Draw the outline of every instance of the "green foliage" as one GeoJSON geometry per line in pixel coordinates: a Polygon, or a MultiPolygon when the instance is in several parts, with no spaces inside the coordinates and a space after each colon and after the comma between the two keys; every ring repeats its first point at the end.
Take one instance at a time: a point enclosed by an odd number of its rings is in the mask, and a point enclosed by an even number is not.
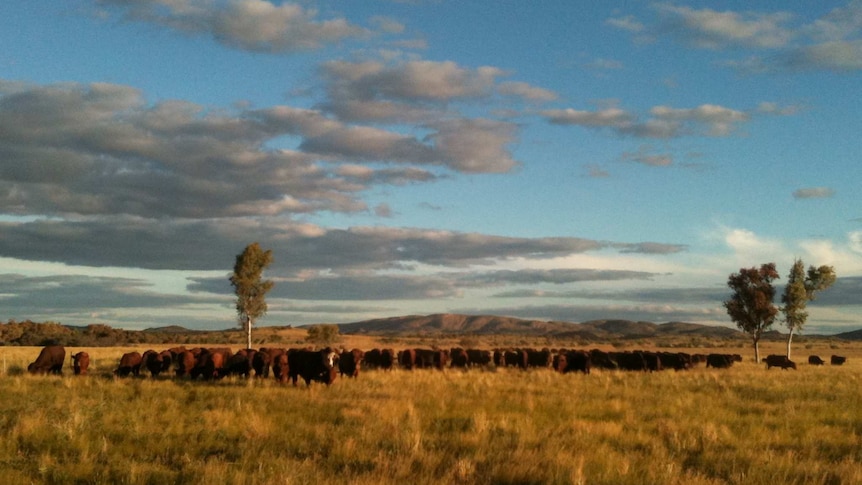
{"type": "Polygon", "coordinates": [[[241,254],[237,255],[233,272],[229,279],[231,284],[234,288],[237,298],[235,307],[241,324],[247,333],[248,348],[251,348],[251,331],[254,321],[266,314],[268,308],[265,297],[274,285],[274,281],[262,279],[263,270],[273,262],[272,250],[264,251],[257,242],[247,245],[241,254]]]}
{"type": "Polygon", "coordinates": [[[327,324],[320,324],[308,327],[306,340],[309,342],[321,345],[328,345],[334,343],[339,339],[340,335],[339,327],[337,325],[327,324]]]}
{"type": "Polygon", "coordinates": [[[740,269],[739,273],[734,273],[729,276],[727,284],[733,293],[730,299],[723,302],[728,314],[740,329],[750,335],[754,346],[755,354],[755,360],[759,363],[759,351],[758,344],[763,334],[772,324],[778,311],[773,302],[775,294],[775,289],[771,282],[779,277],[774,263],[766,263],[759,268],[753,267],[740,269]]]}

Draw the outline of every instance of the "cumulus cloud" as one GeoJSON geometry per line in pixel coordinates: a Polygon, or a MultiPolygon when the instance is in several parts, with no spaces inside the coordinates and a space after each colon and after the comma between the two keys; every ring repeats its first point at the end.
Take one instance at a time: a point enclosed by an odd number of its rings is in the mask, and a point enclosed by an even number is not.
{"type": "Polygon", "coordinates": [[[716,49],[738,46],[764,48],[775,48],[784,46],[793,39],[793,31],[786,26],[792,17],[788,14],[780,12],[767,14],[754,12],[745,12],[741,13],[729,11],[720,12],[708,8],[700,9],[663,3],[659,3],[654,6],[663,18],[662,24],[658,27],[660,31],[671,33],[698,47],[716,49]]]}
{"type": "Polygon", "coordinates": [[[834,190],[828,187],[812,187],[810,188],[802,188],[798,189],[793,192],[793,197],[797,199],[806,199],[829,198],[834,197],[834,190]]]}
{"type": "Polygon", "coordinates": [[[800,24],[795,16],[786,12],[765,13],[755,12],[716,11],[708,8],[699,9],[663,3],[654,4],[654,10],[660,17],[652,23],[645,24],[631,16],[609,19],[606,24],[631,32],[639,39],[671,35],[694,47],[716,50],[745,49],[756,51],[769,51],[767,55],[753,54],[743,59],[728,60],[722,64],[747,74],[820,70],[839,72],[852,72],[862,69],[862,2],[854,0],[807,24],[800,24]]]}
{"type": "Polygon", "coordinates": [[[0,211],[17,215],[104,214],[126,214],[144,217],[232,217],[306,213],[319,211],[354,212],[367,210],[359,194],[374,184],[436,181],[437,176],[422,166],[437,166],[467,173],[506,172],[518,164],[508,151],[518,128],[510,123],[479,119],[451,118],[427,125],[423,139],[372,126],[346,124],[317,110],[281,106],[218,112],[188,102],[166,101],[150,106],[138,90],[125,86],[95,83],[39,86],[2,82],[0,88],[0,181],[0,211]],[[368,170],[363,177],[345,176],[340,164],[354,166],[368,162],[396,163],[402,167],[368,170]],[[299,142],[295,148],[268,148],[273,139],[291,135],[299,142]]]}
{"type": "MultiPolygon", "coordinates": [[[[368,29],[352,24],[342,18],[318,20],[316,10],[307,9],[297,3],[289,2],[278,4],[263,0],[235,0],[221,1],[199,0],[142,0],[131,2],[124,0],[98,0],[98,4],[104,6],[109,13],[119,11],[125,20],[150,23],[191,35],[205,35],[228,47],[257,52],[274,53],[312,50],[347,39],[363,37],[372,33],[368,29]]],[[[375,23],[386,32],[393,32],[397,25],[390,21],[383,23],[377,19],[375,23]]]]}

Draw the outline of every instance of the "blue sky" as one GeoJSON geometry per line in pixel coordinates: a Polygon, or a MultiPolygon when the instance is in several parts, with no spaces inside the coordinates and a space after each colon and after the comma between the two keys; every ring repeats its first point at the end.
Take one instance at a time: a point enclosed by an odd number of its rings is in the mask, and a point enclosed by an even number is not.
{"type": "Polygon", "coordinates": [[[577,322],[606,318],[732,325],[722,307],[729,273],[773,261],[785,279],[794,260],[834,266],[840,280],[811,304],[807,332],[831,333],[862,328],[862,209],[855,194],[861,179],[862,2],[606,2],[422,1],[106,0],[38,1],[0,3],[0,297],[3,319],[95,323],[133,329],[175,324],[193,328],[227,328],[237,324],[228,277],[236,254],[255,240],[275,254],[266,276],[276,281],[262,325],[344,322],[395,315],[458,312],[577,322]]]}

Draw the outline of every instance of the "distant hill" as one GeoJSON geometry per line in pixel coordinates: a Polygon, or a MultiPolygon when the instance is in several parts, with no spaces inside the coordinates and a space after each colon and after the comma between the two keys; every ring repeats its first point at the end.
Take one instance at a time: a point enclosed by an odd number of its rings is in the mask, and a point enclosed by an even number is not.
{"type": "Polygon", "coordinates": [[[834,337],[846,340],[862,340],[862,329],[841,333],[834,335],[834,337]]]}
{"type": "Polygon", "coordinates": [[[143,332],[156,333],[167,333],[171,334],[190,333],[194,333],[197,331],[188,329],[184,327],[176,325],[167,326],[150,328],[143,330],[143,332]]]}
{"type": "Polygon", "coordinates": [[[399,335],[408,334],[428,335],[439,334],[510,335],[545,336],[583,338],[592,340],[611,338],[638,338],[680,336],[694,336],[720,338],[731,338],[743,336],[740,331],[730,328],[680,322],[671,322],[660,324],[650,322],[622,320],[599,320],[580,323],[531,320],[508,317],[484,315],[433,314],[424,316],[416,315],[375,319],[339,325],[340,332],[345,334],[399,335]]]}

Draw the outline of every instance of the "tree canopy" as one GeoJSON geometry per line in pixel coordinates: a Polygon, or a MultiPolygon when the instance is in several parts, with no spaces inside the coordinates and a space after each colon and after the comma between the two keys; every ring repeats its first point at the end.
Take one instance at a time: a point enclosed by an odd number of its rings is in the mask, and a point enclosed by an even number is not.
{"type": "Polygon", "coordinates": [[[802,259],[796,259],[788,276],[788,283],[782,296],[782,311],[785,323],[789,330],[786,353],[787,357],[790,358],[792,338],[795,332],[801,330],[808,318],[808,314],[806,310],[807,302],[815,299],[817,293],[831,286],[836,280],[835,272],[833,267],[824,265],[819,267],[809,266],[806,273],[802,259]]]}
{"type": "Polygon", "coordinates": [[[247,333],[247,348],[251,348],[251,338],[252,328],[255,320],[265,315],[268,309],[265,296],[274,286],[274,282],[270,280],[262,280],[263,270],[273,262],[272,250],[262,250],[259,244],[255,242],[247,246],[241,254],[237,255],[233,272],[230,278],[231,285],[234,287],[237,298],[236,303],[236,310],[239,318],[240,324],[247,333]]]}
{"type": "Polygon", "coordinates": [[[730,299],[723,303],[729,316],[741,330],[749,334],[753,343],[756,361],[760,362],[759,351],[759,342],[763,334],[773,323],[779,309],[773,303],[775,291],[772,281],[780,278],[774,263],[767,263],[758,268],[741,268],[739,272],[730,275],[727,284],[733,293],[730,299]]]}

